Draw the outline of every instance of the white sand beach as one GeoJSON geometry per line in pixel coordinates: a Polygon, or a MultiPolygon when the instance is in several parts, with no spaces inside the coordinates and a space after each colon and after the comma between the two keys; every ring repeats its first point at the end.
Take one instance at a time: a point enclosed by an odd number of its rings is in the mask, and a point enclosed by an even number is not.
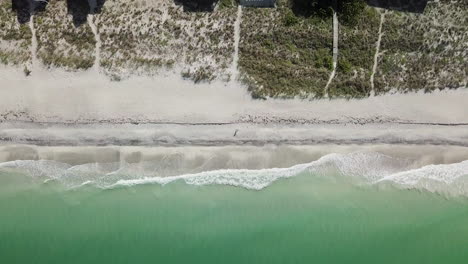
{"type": "Polygon", "coordinates": [[[27,78],[20,69],[2,66],[0,70],[0,137],[3,142],[28,143],[43,145],[168,145],[189,144],[207,145],[228,144],[271,144],[280,143],[303,144],[326,144],[330,143],[357,144],[373,143],[442,144],[468,146],[468,89],[447,90],[430,93],[392,94],[353,100],[340,99],[328,100],[285,100],[279,99],[257,100],[252,99],[244,86],[235,82],[226,83],[218,82],[199,84],[184,80],[174,72],[168,72],[155,77],[136,76],[119,82],[112,81],[107,77],[92,70],[84,72],[72,73],[59,70],[39,70],[27,78]]]}

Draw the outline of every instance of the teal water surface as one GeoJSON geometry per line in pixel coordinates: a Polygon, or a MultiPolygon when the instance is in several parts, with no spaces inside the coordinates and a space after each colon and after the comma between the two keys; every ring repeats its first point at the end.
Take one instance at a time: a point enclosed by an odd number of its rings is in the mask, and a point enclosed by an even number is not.
{"type": "Polygon", "coordinates": [[[68,190],[57,182],[39,183],[28,177],[17,174],[1,172],[0,180],[0,263],[222,263],[468,263],[468,203],[465,198],[448,198],[432,193],[413,190],[400,190],[390,187],[357,186],[349,183],[314,177],[305,173],[294,178],[277,181],[266,189],[255,191],[222,185],[194,186],[179,182],[166,185],[144,185],[103,190],[89,186],[68,190]]]}

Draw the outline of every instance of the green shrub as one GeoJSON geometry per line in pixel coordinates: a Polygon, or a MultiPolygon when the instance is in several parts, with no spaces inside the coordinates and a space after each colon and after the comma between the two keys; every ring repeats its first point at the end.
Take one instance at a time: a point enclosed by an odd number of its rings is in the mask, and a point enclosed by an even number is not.
{"type": "Polygon", "coordinates": [[[325,68],[329,70],[331,70],[333,65],[333,59],[331,53],[331,51],[325,48],[321,48],[316,51],[314,55],[315,65],[318,68],[325,68]]]}
{"type": "Polygon", "coordinates": [[[334,9],[340,17],[341,22],[346,24],[355,26],[360,18],[364,12],[366,5],[367,5],[365,0],[298,0],[289,0],[291,6],[295,13],[306,17],[313,16],[323,18],[331,17],[334,9]]]}
{"type": "Polygon", "coordinates": [[[220,0],[219,3],[219,7],[222,8],[228,8],[233,7],[233,1],[231,0],[220,0]]]}
{"type": "Polygon", "coordinates": [[[340,72],[349,73],[351,71],[352,67],[351,63],[345,58],[338,60],[338,69],[340,72]]]}
{"type": "Polygon", "coordinates": [[[293,13],[294,12],[290,11],[288,12],[287,12],[284,18],[284,25],[288,27],[298,24],[299,20],[293,13]]]}
{"type": "Polygon", "coordinates": [[[340,0],[338,4],[338,13],[340,17],[341,22],[348,25],[353,26],[357,25],[358,22],[360,18],[363,14],[366,6],[367,5],[365,1],[363,0],[340,0]]]}

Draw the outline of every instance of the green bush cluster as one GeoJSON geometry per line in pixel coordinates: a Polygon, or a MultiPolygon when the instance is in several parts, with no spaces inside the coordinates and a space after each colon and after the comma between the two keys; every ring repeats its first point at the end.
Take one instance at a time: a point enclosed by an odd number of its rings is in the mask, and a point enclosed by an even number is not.
{"type": "MultiPolygon", "coordinates": [[[[332,69],[332,15],[334,10],[338,13],[340,25],[337,73],[328,89],[329,97],[367,97],[370,93],[370,77],[372,69],[380,15],[374,8],[367,7],[364,0],[278,0],[277,9],[244,9],[241,35],[239,64],[242,78],[255,98],[307,96],[322,97],[325,85],[332,69]]],[[[182,76],[195,82],[209,82],[216,78],[229,79],[226,69],[232,63],[233,45],[233,26],[236,16],[235,1],[219,0],[219,9],[212,13],[200,13],[184,12],[173,5],[168,8],[168,19],[161,23],[146,19],[153,16],[160,18],[163,12],[154,7],[117,0],[119,5],[109,5],[99,17],[101,43],[101,68],[116,80],[134,73],[153,74],[159,69],[178,63],[195,70],[182,72],[182,76]],[[208,56],[212,66],[194,67],[203,64],[208,56]]],[[[467,9],[456,1],[430,2],[424,14],[416,16],[387,10],[383,27],[384,33],[380,47],[381,53],[374,82],[377,95],[393,89],[406,92],[416,90],[432,91],[436,89],[460,87],[467,74],[467,61],[463,48],[467,40],[466,25],[467,9]]],[[[51,1],[45,14],[36,16],[35,20],[39,45],[38,57],[47,66],[63,67],[70,70],[87,69],[93,66],[95,40],[89,26],[85,24],[78,28],[72,26],[63,1],[51,1]]],[[[17,27],[15,15],[6,9],[3,1],[0,6],[0,38],[7,43],[15,43],[15,49],[0,50],[0,63],[22,65],[30,62],[31,33],[27,24],[17,27]]]]}
{"type": "Polygon", "coordinates": [[[365,1],[363,0],[338,0],[338,5],[337,10],[341,23],[343,23],[351,26],[355,26],[357,25],[360,18],[362,16],[367,5],[365,1]]]}
{"type": "Polygon", "coordinates": [[[297,25],[295,24],[299,23],[299,18],[295,16],[293,12],[291,11],[287,11],[284,18],[284,25],[288,27],[290,26],[297,25]]]}
{"type": "Polygon", "coordinates": [[[325,48],[320,48],[322,49],[319,49],[314,52],[315,66],[317,68],[324,68],[328,70],[332,70],[332,63],[333,63],[331,51],[329,49],[325,48]]]}
{"type": "Polygon", "coordinates": [[[219,8],[230,8],[234,6],[233,1],[235,0],[220,0],[218,4],[219,6],[219,8]]]}
{"type": "Polygon", "coordinates": [[[337,12],[340,18],[341,22],[350,25],[356,25],[360,17],[363,13],[367,5],[365,0],[289,0],[291,8],[296,14],[307,17],[312,16],[323,18],[332,17],[333,11],[337,12]]]}
{"type": "Polygon", "coordinates": [[[467,23],[468,11],[465,1],[446,1],[434,2],[430,1],[422,14],[414,15],[395,12],[387,12],[383,26],[383,34],[381,48],[384,52],[381,56],[375,79],[377,93],[383,93],[393,89],[402,92],[409,92],[423,90],[427,92],[438,89],[463,87],[468,73],[468,58],[462,55],[468,39],[467,23]]]}
{"type": "Polygon", "coordinates": [[[345,59],[340,59],[337,66],[339,71],[345,73],[349,73],[351,71],[352,67],[351,63],[346,59],[344,58],[345,59]]]}

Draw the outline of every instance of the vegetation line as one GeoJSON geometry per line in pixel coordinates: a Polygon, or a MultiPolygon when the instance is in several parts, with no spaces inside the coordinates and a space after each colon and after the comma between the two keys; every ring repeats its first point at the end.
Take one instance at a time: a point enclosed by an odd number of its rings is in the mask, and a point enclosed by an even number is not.
{"type": "Polygon", "coordinates": [[[332,63],[333,69],[331,73],[328,81],[325,87],[324,97],[328,97],[328,88],[332,81],[335,76],[336,72],[338,55],[338,44],[339,24],[338,17],[336,12],[334,12],[333,15],[333,56],[332,63]]]}
{"type": "Polygon", "coordinates": [[[375,95],[375,90],[374,79],[378,64],[378,60],[380,55],[380,48],[381,40],[383,35],[382,30],[383,24],[385,17],[385,10],[384,12],[380,14],[380,21],[378,33],[378,39],[376,43],[376,48],[374,56],[374,62],[370,79],[371,85],[371,90],[370,95],[373,96],[375,95]]]}
{"type": "Polygon", "coordinates": [[[95,59],[93,67],[96,71],[99,71],[100,67],[100,51],[101,43],[100,36],[95,23],[96,19],[95,21],[94,15],[89,15],[87,18],[88,23],[94,35],[96,43],[95,50],[95,59]]]}

